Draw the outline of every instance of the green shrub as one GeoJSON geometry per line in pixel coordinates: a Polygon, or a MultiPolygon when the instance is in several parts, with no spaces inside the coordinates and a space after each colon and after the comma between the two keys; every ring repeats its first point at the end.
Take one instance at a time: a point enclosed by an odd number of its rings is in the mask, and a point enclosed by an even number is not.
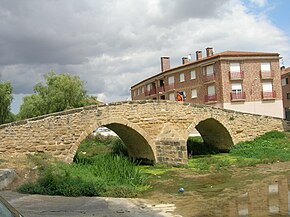
{"type": "Polygon", "coordinates": [[[112,148],[112,153],[116,155],[119,155],[128,156],[128,150],[127,148],[121,139],[117,138],[119,139],[112,140],[111,144],[112,148]]]}

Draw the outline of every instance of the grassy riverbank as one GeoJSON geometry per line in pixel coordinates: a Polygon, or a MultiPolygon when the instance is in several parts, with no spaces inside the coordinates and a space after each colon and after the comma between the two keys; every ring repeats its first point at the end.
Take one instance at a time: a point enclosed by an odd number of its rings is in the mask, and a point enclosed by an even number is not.
{"type": "Polygon", "coordinates": [[[79,196],[100,196],[123,197],[133,197],[149,188],[149,185],[146,184],[146,174],[140,171],[140,168],[136,167],[136,164],[126,157],[127,151],[122,142],[118,139],[111,137],[90,137],[83,141],[77,152],[73,164],[67,164],[59,162],[48,162],[49,157],[41,154],[40,155],[30,156],[31,161],[38,166],[39,172],[39,179],[35,182],[27,183],[19,187],[17,191],[24,193],[30,193],[50,195],[79,196]]]}
{"type": "Polygon", "coordinates": [[[252,141],[240,143],[233,147],[229,153],[213,154],[213,150],[206,151],[207,149],[202,148],[202,142],[199,138],[193,139],[195,143],[201,143],[195,147],[201,147],[203,155],[194,155],[192,159],[189,159],[189,164],[181,168],[177,168],[160,164],[153,166],[138,166],[126,157],[127,153],[126,148],[122,142],[118,139],[90,138],[86,140],[81,144],[77,153],[73,164],[67,164],[49,161],[49,157],[41,155],[30,156],[32,162],[38,166],[39,174],[38,180],[32,183],[27,183],[18,188],[19,192],[55,195],[76,196],[101,196],[124,197],[133,197],[147,191],[151,187],[150,191],[154,191],[156,183],[160,183],[160,176],[165,177],[165,179],[178,185],[186,182],[188,173],[191,177],[187,182],[192,184],[190,180],[193,176],[198,176],[202,174],[217,173],[226,179],[229,176],[227,170],[260,164],[266,164],[281,161],[290,161],[290,133],[277,132],[275,131],[266,134],[252,141]]]}

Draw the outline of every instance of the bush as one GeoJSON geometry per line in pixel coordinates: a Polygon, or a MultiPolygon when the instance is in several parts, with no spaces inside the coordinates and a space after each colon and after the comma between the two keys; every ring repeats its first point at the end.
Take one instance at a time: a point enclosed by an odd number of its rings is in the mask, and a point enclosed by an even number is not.
{"type": "Polygon", "coordinates": [[[128,154],[128,150],[127,148],[121,139],[116,139],[114,140],[113,140],[111,144],[112,146],[112,153],[116,155],[129,156],[128,154]]]}

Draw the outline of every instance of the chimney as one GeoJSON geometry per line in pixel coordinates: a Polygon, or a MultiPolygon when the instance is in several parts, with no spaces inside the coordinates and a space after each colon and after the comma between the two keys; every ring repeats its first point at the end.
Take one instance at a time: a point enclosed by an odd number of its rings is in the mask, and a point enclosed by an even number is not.
{"type": "Polygon", "coordinates": [[[202,59],[202,51],[196,51],[196,60],[198,60],[202,59]]]}
{"type": "Polygon", "coordinates": [[[161,70],[162,72],[166,71],[170,69],[170,57],[161,57],[161,70]]]}
{"type": "Polygon", "coordinates": [[[207,47],[206,49],[206,53],[207,57],[213,56],[213,48],[211,47],[207,47]]]}
{"type": "Polygon", "coordinates": [[[188,57],[182,57],[182,65],[189,63],[189,61],[188,57]]]}

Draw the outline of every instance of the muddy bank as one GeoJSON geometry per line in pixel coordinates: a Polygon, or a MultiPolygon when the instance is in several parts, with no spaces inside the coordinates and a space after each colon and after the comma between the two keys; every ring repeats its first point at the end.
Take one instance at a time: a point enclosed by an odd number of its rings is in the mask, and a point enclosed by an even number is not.
{"type": "Polygon", "coordinates": [[[171,203],[176,205],[176,209],[175,213],[186,217],[197,216],[265,216],[288,216],[290,204],[288,200],[290,180],[290,162],[279,162],[274,164],[258,165],[254,167],[240,168],[235,168],[203,174],[198,174],[188,169],[180,169],[172,171],[157,176],[152,175],[150,181],[153,188],[142,196],[157,203],[171,203]],[[180,187],[185,189],[185,193],[177,193],[180,187]]]}

